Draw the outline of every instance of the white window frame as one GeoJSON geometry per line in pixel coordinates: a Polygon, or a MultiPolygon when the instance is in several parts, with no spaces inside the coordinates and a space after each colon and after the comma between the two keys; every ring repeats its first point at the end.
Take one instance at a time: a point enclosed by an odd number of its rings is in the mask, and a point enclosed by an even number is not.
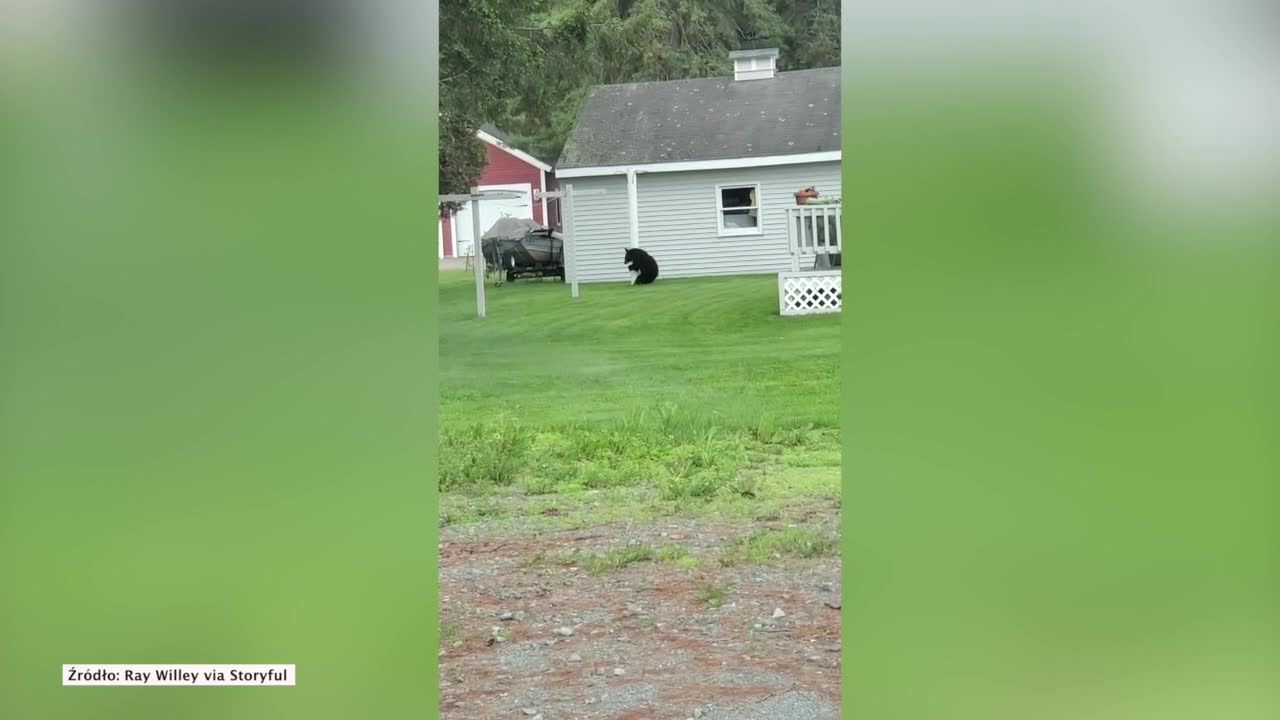
{"type": "MultiPolygon", "coordinates": [[[[717,184],[715,192],[717,233],[719,237],[750,236],[763,234],[763,221],[761,187],[760,182],[742,182],[734,183],[717,184]],[[754,188],[753,196],[755,203],[754,207],[757,224],[754,228],[726,228],[723,222],[725,209],[722,204],[723,200],[722,192],[726,189],[740,189],[743,188],[754,188]]],[[[731,210],[740,208],[727,208],[731,210]]]]}

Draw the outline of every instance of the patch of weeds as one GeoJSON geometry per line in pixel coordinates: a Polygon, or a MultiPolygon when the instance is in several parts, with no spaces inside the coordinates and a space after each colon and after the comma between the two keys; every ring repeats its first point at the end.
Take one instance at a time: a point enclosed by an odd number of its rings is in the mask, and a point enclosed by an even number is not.
{"type": "Polygon", "coordinates": [[[726,432],[726,421],[716,410],[709,413],[683,410],[674,404],[667,404],[659,408],[654,414],[657,418],[656,429],[664,439],[673,444],[692,444],[706,438],[709,432],[718,434],[726,432]]]}
{"type": "Polygon", "coordinates": [[[603,431],[598,428],[575,427],[562,429],[566,440],[566,453],[556,456],[560,460],[567,460],[571,461],[575,459],[604,461],[626,452],[627,445],[618,432],[603,431]]]}
{"type": "Polygon", "coordinates": [[[541,567],[552,563],[552,558],[548,557],[545,552],[540,552],[526,559],[519,564],[520,567],[525,568],[541,567]]]}
{"type": "Polygon", "coordinates": [[[788,528],[781,530],[767,530],[758,532],[725,548],[721,562],[725,565],[732,565],[741,562],[763,564],[787,558],[798,558],[807,559],[832,555],[838,553],[838,540],[815,531],[799,528],[788,528]]]}
{"type": "Polygon", "coordinates": [[[746,460],[746,454],[740,442],[735,438],[720,438],[717,432],[711,430],[703,434],[695,443],[673,447],[666,462],[666,475],[660,478],[658,483],[659,495],[663,500],[674,501],[694,499],[708,499],[729,483],[746,460]]]}
{"type": "Polygon", "coordinates": [[[646,545],[632,545],[624,548],[614,549],[601,554],[594,554],[586,557],[585,562],[580,565],[593,574],[601,574],[622,569],[632,563],[652,561],[655,555],[653,548],[646,545]]]}
{"type": "Polygon", "coordinates": [[[634,428],[625,428],[605,432],[603,436],[603,445],[613,457],[624,457],[644,446],[638,440],[644,436],[634,428]]]}
{"type": "Polygon", "coordinates": [[[659,548],[656,554],[656,560],[662,562],[675,563],[690,556],[689,551],[681,545],[668,545],[659,548]]]}
{"type": "Polygon", "coordinates": [[[776,503],[770,503],[755,508],[751,518],[756,521],[776,521],[782,519],[782,509],[780,505],[776,503]]]}
{"type": "Polygon", "coordinates": [[[560,488],[561,483],[557,479],[539,476],[525,478],[522,484],[523,490],[526,495],[542,495],[551,494],[557,492],[560,488]]]}
{"type": "Polygon", "coordinates": [[[792,427],[780,430],[776,435],[775,440],[776,443],[792,447],[806,445],[814,443],[817,439],[819,435],[812,424],[806,424],[798,426],[792,427]]]}
{"type": "Polygon", "coordinates": [[[821,495],[824,501],[838,484],[838,430],[810,425],[790,426],[769,412],[735,426],[707,413],[685,410],[668,403],[630,412],[609,423],[589,425],[570,424],[539,428],[523,427],[508,416],[442,433],[440,488],[479,501],[499,496],[501,505],[442,501],[441,524],[461,524],[518,513],[521,504],[516,496],[494,492],[500,487],[516,485],[523,496],[544,496],[556,507],[534,513],[533,522],[561,527],[578,527],[615,519],[632,519],[631,513],[643,510],[645,515],[716,512],[734,517],[766,519],[778,517],[772,510],[756,511],[753,506],[764,500],[785,505],[792,497],[821,495]]]}
{"type": "Polygon", "coordinates": [[[727,480],[719,473],[712,470],[693,470],[685,467],[674,470],[658,481],[659,497],[663,500],[676,502],[687,500],[710,500],[727,480]]]}
{"type": "Polygon", "coordinates": [[[631,502],[631,493],[627,488],[621,487],[612,487],[599,490],[589,494],[593,497],[594,502],[598,502],[610,506],[619,506],[631,502]]]}
{"type": "Polygon", "coordinates": [[[676,559],[673,564],[680,570],[688,571],[692,571],[696,569],[700,566],[701,562],[699,558],[693,555],[686,555],[676,559]]]}
{"type": "Polygon", "coordinates": [[[716,609],[722,606],[728,590],[725,586],[713,585],[708,584],[700,587],[695,591],[695,596],[699,603],[701,603],[712,609],[716,609]]]}
{"type": "Polygon", "coordinates": [[[576,480],[583,488],[598,489],[633,486],[646,482],[659,473],[659,468],[640,460],[620,458],[608,461],[588,460],[580,462],[576,469],[576,480]]]}
{"type": "Polygon", "coordinates": [[[559,489],[596,489],[650,484],[661,471],[664,444],[651,428],[647,430],[638,424],[645,420],[627,419],[615,428],[568,426],[542,433],[534,451],[535,457],[531,474],[546,479],[534,485],[538,489],[552,487],[559,489]]]}
{"type": "Polygon", "coordinates": [[[561,517],[565,512],[559,503],[552,501],[539,504],[530,504],[527,511],[531,515],[535,515],[545,517],[561,517]]]}
{"type": "Polygon", "coordinates": [[[840,448],[819,448],[805,447],[803,448],[787,448],[782,459],[786,465],[793,468],[840,468],[842,459],[840,448]]]}
{"type": "Polygon", "coordinates": [[[439,636],[441,644],[450,645],[461,636],[461,630],[457,625],[450,623],[446,623],[439,626],[439,636]]]}
{"type": "Polygon", "coordinates": [[[625,433],[632,435],[637,435],[647,431],[653,426],[649,416],[649,411],[643,408],[633,408],[626,413],[620,422],[620,429],[625,433]]]}
{"type": "Polygon", "coordinates": [[[438,526],[443,527],[451,525],[463,524],[471,518],[461,509],[447,508],[442,505],[439,510],[438,526]]]}
{"type": "Polygon", "coordinates": [[[440,513],[440,525],[462,525],[476,523],[489,519],[501,518],[511,514],[511,509],[496,498],[491,496],[477,498],[465,495],[446,495],[441,498],[440,513]]]}
{"type": "Polygon", "coordinates": [[[678,405],[674,403],[659,403],[655,408],[656,424],[661,433],[667,436],[678,436],[685,432],[692,432],[694,424],[691,417],[681,412],[678,405]]]}
{"type": "Polygon", "coordinates": [[[555,519],[557,529],[574,529],[619,523],[630,523],[643,524],[653,522],[665,512],[665,508],[630,499],[614,501],[603,499],[597,501],[581,503],[570,508],[563,508],[562,514],[555,519]]]}
{"type": "Polygon", "coordinates": [[[771,415],[763,415],[752,425],[747,429],[754,440],[760,443],[768,445],[778,443],[779,428],[776,419],[771,415]]]}
{"type": "Polygon", "coordinates": [[[697,467],[709,468],[721,465],[726,458],[726,452],[729,448],[726,443],[719,440],[719,432],[717,428],[711,428],[701,435],[692,446],[691,456],[697,467]]]}
{"type": "Polygon", "coordinates": [[[763,473],[758,471],[745,471],[739,473],[725,488],[734,495],[755,499],[763,493],[763,473]]]}
{"type": "Polygon", "coordinates": [[[451,490],[481,489],[487,486],[505,486],[514,482],[525,465],[535,436],[511,416],[503,415],[491,423],[478,423],[455,430],[447,430],[441,434],[439,446],[440,473],[439,486],[442,491],[451,490]]]}
{"type": "Polygon", "coordinates": [[[763,480],[765,494],[771,497],[792,498],[811,498],[824,499],[834,492],[839,492],[841,481],[839,467],[798,467],[784,466],[773,471],[763,480]]]}
{"type": "Polygon", "coordinates": [[[688,560],[692,557],[687,549],[678,545],[667,545],[656,549],[650,545],[633,544],[608,550],[602,553],[583,553],[576,549],[569,552],[552,555],[540,553],[526,562],[526,566],[551,565],[581,567],[594,574],[601,574],[618,570],[639,562],[664,562],[690,567],[688,560]]]}

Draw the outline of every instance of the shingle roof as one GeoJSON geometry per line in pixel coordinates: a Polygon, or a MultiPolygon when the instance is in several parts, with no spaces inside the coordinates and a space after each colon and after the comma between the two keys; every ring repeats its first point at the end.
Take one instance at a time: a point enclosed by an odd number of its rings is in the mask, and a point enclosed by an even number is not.
{"type": "Polygon", "coordinates": [[[566,168],[729,159],[835,151],[840,149],[840,67],[833,67],[778,73],[771,79],[737,81],[724,77],[598,86],[590,91],[555,167],[566,168]]]}
{"type": "Polygon", "coordinates": [[[480,130],[510,145],[514,146],[508,134],[503,130],[492,123],[483,123],[480,128],[480,130]]]}
{"type": "Polygon", "coordinates": [[[529,151],[516,145],[509,134],[492,123],[483,123],[479,129],[509,146],[536,158],[548,165],[554,166],[554,158],[547,158],[529,151]]]}

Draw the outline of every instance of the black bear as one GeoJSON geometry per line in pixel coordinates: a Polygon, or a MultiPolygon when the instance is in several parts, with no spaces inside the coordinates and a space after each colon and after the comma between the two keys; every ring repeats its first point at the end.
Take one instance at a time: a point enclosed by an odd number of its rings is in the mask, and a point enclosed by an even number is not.
{"type": "Polygon", "coordinates": [[[628,269],[632,274],[632,285],[639,284],[651,284],[658,276],[658,265],[655,259],[645,251],[638,248],[630,248],[625,251],[624,260],[628,269]]]}

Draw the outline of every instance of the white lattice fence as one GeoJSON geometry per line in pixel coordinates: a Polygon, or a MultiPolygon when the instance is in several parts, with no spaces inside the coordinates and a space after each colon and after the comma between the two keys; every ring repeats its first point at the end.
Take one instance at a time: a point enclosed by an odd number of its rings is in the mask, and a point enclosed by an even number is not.
{"type": "Polygon", "coordinates": [[[842,296],[841,274],[838,269],[825,271],[779,272],[779,306],[781,315],[803,315],[840,312],[842,296]]]}

